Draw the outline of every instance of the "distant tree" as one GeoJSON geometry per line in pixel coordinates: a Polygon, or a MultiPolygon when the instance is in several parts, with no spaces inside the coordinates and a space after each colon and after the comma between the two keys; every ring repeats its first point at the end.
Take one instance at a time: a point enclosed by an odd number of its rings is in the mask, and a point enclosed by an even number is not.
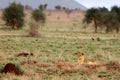
{"type": "Polygon", "coordinates": [[[99,17],[98,22],[98,26],[101,28],[105,28],[106,27],[104,21],[108,19],[107,18],[106,16],[109,12],[109,10],[107,8],[103,7],[99,7],[98,10],[99,17]],[[106,18],[106,19],[105,20],[105,18],[106,18]]]}
{"type": "Polygon", "coordinates": [[[113,6],[111,10],[111,11],[106,10],[108,9],[103,8],[99,8],[101,15],[100,19],[101,19],[100,23],[102,24],[100,25],[106,28],[105,31],[107,33],[111,31],[116,30],[117,34],[119,31],[120,21],[119,20],[120,18],[119,14],[120,16],[119,12],[119,8],[117,6],[113,6]]]}
{"type": "Polygon", "coordinates": [[[120,7],[116,6],[114,6],[111,8],[111,12],[115,12],[117,16],[117,21],[118,19],[117,24],[117,25],[113,27],[115,28],[117,33],[119,32],[120,26],[120,7]]]}
{"type": "Polygon", "coordinates": [[[25,5],[25,9],[28,10],[32,10],[32,7],[28,5],[25,5]]]}
{"type": "Polygon", "coordinates": [[[48,4],[44,4],[44,9],[47,9],[48,4]]]}
{"type": "Polygon", "coordinates": [[[99,21],[100,17],[99,10],[96,8],[90,8],[92,9],[88,9],[85,16],[85,19],[82,21],[85,22],[88,24],[93,22],[94,24],[95,31],[93,32],[97,33],[97,29],[99,25],[100,21],[99,23],[100,19],[99,21]]]}
{"type": "Polygon", "coordinates": [[[43,11],[44,10],[46,10],[48,5],[46,4],[41,4],[39,7],[39,9],[43,11]]]}
{"type": "Polygon", "coordinates": [[[112,12],[120,13],[120,8],[117,6],[112,6],[111,11],[112,12]]]}
{"type": "Polygon", "coordinates": [[[107,12],[103,14],[102,15],[102,22],[101,20],[102,25],[106,27],[106,31],[105,29],[106,33],[107,33],[115,29],[115,27],[119,25],[118,19],[117,18],[117,14],[114,12],[107,12]]]}
{"type": "Polygon", "coordinates": [[[62,7],[63,11],[64,10],[68,9],[66,7],[62,7]]]}
{"type": "Polygon", "coordinates": [[[11,27],[11,29],[18,29],[22,28],[22,27],[24,24],[24,7],[20,4],[18,4],[14,2],[12,3],[8,6],[8,7],[4,9],[3,15],[3,19],[6,23],[6,25],[11,27]]]}
{"type": "Polygon", "coordinates": [[[75,8],[76,11],[81,9],[79,9],[79,8],[75,8]]]}
{"type": "Polygon", "coordinates": [[[63,8],[59,5],[56,5],[55,8],[57,10],[61,10],[63,8]]]}
{"type": "Polygon", "coordinates": [[[32,17],[36,22],[45,23],[46,17],[44,13],[42,12],[44,11],[38,10],[37,9],[32,12],[32,17]]]}
{"type": "Polygon", "coordinates": [[[40,10],[44,10],[44,6],[42,5],[40,5],[39,8],[40,10]]]}
{"type": "Polygon", "coordinates": [[[98,8],[100,16],[99,21],[100,22],[99,25],[100,28],[103,27],[105,28],[105,32],[107,33],[114,30],[115,29],[119,26],[118,16],[116,12],[110,11],[107,10],[109,9],[102,7],[104,8],[98,8]]]}
{"type": "Polygon", "coordinates": [[[84,22],[87,22],[89,24],[90,23],[94,23],[95,31],[96,33],[97,31],[98,26],[100,28],[105,28],[105,32],[107,33],[111,31],[116,30],[117,34],[119,32],[120,26],[120,7],[114,6],[113,6],[110,12],[107,8],[103,7],[95,8],[88,9],[88,10],[85,16],[84,22]]]}
{"type": "Polygon", "coordinates": [[[102,12],[108,12],[109,10],[105,7],[99,7],[98,10],[102,12]]]}

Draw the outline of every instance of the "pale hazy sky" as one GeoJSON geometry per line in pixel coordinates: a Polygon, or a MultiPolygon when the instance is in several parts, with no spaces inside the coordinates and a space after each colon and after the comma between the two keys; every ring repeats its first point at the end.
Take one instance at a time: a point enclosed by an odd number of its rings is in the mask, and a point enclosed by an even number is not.
{"type": "Polygon", "coordinates": [[[75,0],[77,1],[88,8],[95,7],[106,7],[110,9],[112,5],[113,6],[115,5],[120,6],[120,0],[75,0]]]}

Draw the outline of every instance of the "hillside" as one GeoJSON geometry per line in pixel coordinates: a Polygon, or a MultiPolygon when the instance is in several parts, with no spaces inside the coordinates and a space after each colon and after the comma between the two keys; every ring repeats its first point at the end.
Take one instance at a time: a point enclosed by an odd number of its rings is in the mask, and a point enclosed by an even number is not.
{"type": "Polygon", "coordinates": [[[39,8],[37,7],[41,4],[48,4],[47,10],[48,9],[55,9],[53,8],[57,5],[63,6],[61,7],[66,7],[70,9],[76,9],[77,8],[81,10],[87,10],[87,8],[81,4],[80,4],[74,0],[34,0],[36,1],[32,0],[0,0],[0,8],[6,8],[4,7],[8,6],[8,4],[14,1],[18,2],[24,5],[29,5],[33,7],[31,8],[39,8]]]}

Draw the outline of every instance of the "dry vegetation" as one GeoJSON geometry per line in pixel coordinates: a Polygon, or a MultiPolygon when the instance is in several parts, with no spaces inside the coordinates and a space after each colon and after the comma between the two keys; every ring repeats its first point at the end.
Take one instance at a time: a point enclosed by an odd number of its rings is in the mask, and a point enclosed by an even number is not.
{"type": "Polygon", "coordinates": [[[23,29],[19,30],[9,31],[9,29],[6,29],[3,21],[1,19],[0,22],[0,66],[0,71],[6,65],[4,64],[11,63],[9,62],[19,65],[20,68],[21,66],[21,71],[24,71],[23,75],[18,76],[13,74],[4,74],[0,73],[0,80],[119,80],[120,78],[120,60],[119,62],[120,56],[120,34],[115,34],[114,32],[112,33],[106,34],[101,31],[99,33],[95,34],[93,32],[92,26],[81,24],[85,12],[80,11],[76,11],[72,12],[69,16],[64,12],[56,11],[47,11],[46,13],[47,17],[47,21],[45,25],[44,26],[40,28],[41,37],[37,38],[29,37],[27,37],[29,29],[29,25],[28,25],[30,18],[30,11],[26,11],[26,23],[23,29]],[[81,52],[85,54],[85,58],[88,59],[97,61],[98,65],[81,65],[77,63],[78,59],[77,54],[79,52],[81,52]]]}

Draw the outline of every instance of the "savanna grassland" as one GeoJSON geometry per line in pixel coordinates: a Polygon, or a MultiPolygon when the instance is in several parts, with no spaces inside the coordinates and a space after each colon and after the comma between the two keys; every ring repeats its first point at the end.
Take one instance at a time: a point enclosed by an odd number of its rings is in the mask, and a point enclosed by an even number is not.
{"type": "Polygon", "coordinates": [[[36,38],[32,37],[28,37],[29,30],[30,12],[26,10],[26,22],[22,30],[15,30],[11,31],[7,29],[2,20],[0,20],[0,70],[4,67],[6,63],[10,63],[8,62],[14,63],[20,67],[23,72],[23,75],[18,76],[13,74],[0,74],[0,80],[119,80],[120,78],[120,33],[117,34],[113,32],[107,34],[103,32],[105,31],[99,30],[98,33],[93,33],[95,28],[91,26],[93,25],[88,25],[82,24],[82,20],[84,17],[85,12],[79,11],[75,11],[68,15],[63,11],[47,11],[46,13],[47,19],[46,24],[39,29],[41,36],[36,38]],[[76,53],[81,52],[85,54],[85,59],[88,59],[97,61],[97,65],[80,65],[77,63],[78,57],[76,53]],[[21,53],[26,53],[30,54],[26,56],[23,55],[21,56],[17,56],[21,53]],[[99,38],[100,40],[97,39],[99,38]]]}

